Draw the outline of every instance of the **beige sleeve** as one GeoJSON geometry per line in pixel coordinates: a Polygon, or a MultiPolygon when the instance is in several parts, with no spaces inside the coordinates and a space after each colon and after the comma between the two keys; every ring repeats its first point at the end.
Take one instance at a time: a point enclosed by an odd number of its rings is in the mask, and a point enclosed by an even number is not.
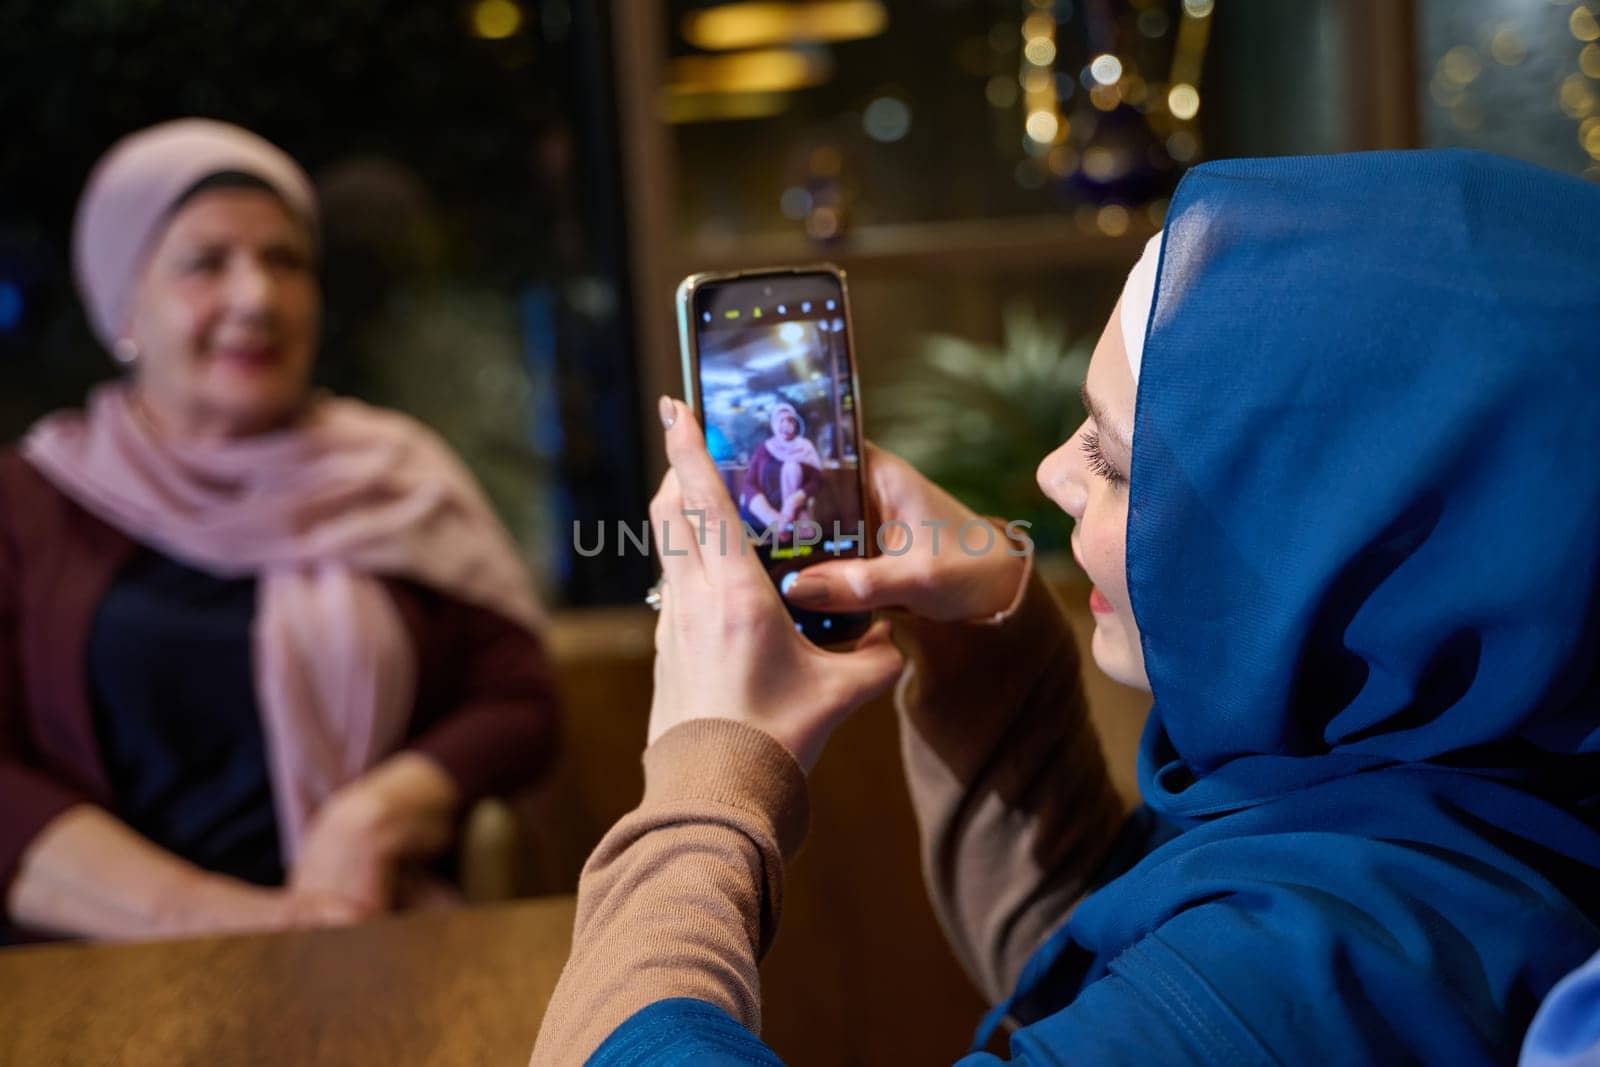
{"type": "Polygon", "coordinates": [[[1081,686],[1079,656],[1061,607],[1030,568],[1014,606],[995,620],[952,625],[897,618],[896,635],[910,662],[896,695],[908,783],[921,834],[924,874],[934,909],[960,962],[993,1004],[1009,995],[1029,955],[1070,915],[1121,828],[1125,810],[1108,776],[1081,686]]]}
{"type": "Polygon", "coordinates": [[[702,719],[679,725],[657,739],[644,754],[645,790],[641,804],[609,830],[586,864],[580,879],[572,952],[547,1010],[532,1057],[533,1065],[580,1064],[627,1018],[656,1000],[687,996],[717,1005],[756,1034],[760,1028],[759,961],[775,934],[781,902],[784,864],[803,840],[808,818],[807,784],[799,765],[779,743],[756,728],[728,720],[702,719]]]}

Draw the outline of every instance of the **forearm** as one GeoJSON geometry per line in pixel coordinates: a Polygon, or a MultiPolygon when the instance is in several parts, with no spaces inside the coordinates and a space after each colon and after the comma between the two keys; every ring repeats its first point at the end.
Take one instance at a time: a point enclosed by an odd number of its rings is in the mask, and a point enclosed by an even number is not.
{"type": "Polygon", "coordinates": [[[582,1063],[615,1028],[647,1004],[686,996],[716,1005],[754,1032],[760,1027],[758,962],[774,934],[781,903],[783,863],[803,838],[806,816],[805,781],[798,765],[778,743],[757,730],[728,720],[693,720],[667,732],[645,753],[646,789],[642,804],[610,830],[586,865],[580,884],[572,953],[544,1019],[533,1057],[534,1064],[582,1063]]]}
{"type": "Polygon", "coordinates": [[[103,809],[86,804],[72,807],[46,825],[27,850],[7,894],[6,911],[14,922],[32,928],[81,937],[121,940],[170,937],[205,931],[248,928],[268,923],[271,893],[207,872],[148,841],[103,809]]]}
{"type": "Polygon", "coordinates": [[[1017,601],[1001,621],[950,625],[911,620],[896,627],[911,662],[897,693],[908,782],[922,837],[924,872],[935,909],[958,957],[985,995],[997,1002],[1009,993],[1028,956],[1080,899],[1121,825],[1124,811],[1109,779],[1081,689],[1079,658],[1068,625],[1048,589],[1031,572],[1017,601]]]}

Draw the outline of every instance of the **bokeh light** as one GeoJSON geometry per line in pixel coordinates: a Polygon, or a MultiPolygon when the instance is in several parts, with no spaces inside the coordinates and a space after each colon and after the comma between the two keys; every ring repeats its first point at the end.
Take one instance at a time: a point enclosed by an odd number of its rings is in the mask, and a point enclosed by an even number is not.
{"type": "Polygon", "coordinates": [[[22,320],[25,304],[21,288],[12,282],[0,280],[0,331],[9,332],[17,328],[22,320]]]}
{"type": "Polygon", "coordinates": [[[1029,40],[1024,49],[1024,53],[1028,61],[1038,66],[1048,66],[1054,62],[1056,55],[1056,47],[1053,41],[1044,37],[1036,37],[1029,40]]]}
{"type": "Polygon", "coordinates": [[[1052,112],[1044,110],[1037,110],[1030,113],[1026,121],[1026,129],[1028,136],[1038,143],[1045,144],[1052,143],[1056,138],[1059,128],[1059,123],[1056,117],[1052,112]]]}
{"type": "Polygon", "coordinates": [[[890,143],[903,139],[909,131],[911,124],[911,110],[905,102],[896,97],[885,95],[877,98],[870,102],[863,111],[862,118],[863,129],[871,139],[884,143],[890,143]]]}
{"type": "Polygon", "coordinates": [[[1175,118],[1185,121],[1193,119],[1199,111],[1200,99],[1198,91],[1191,85],[1180,83],[1170,89],[1168,95],[1168,109],[1175,118]]]}
{"type": "Polygon", "coordinates": [[[471,22],[474,35],[483,39],[496,40],[511,37],[521,28],[523,17],[521,9],[511,0],[478,0],[471,9],[471,22]]]}
{"type": "Polygon", "coordinates": [[[1122,78],[1123,66],[1121,62],[1116,56],[1109,54],[1103,54],[1096,57],[1090,64],[1090,74],[1094,81],[1104,86],[1113,86],[1122,78]]]}

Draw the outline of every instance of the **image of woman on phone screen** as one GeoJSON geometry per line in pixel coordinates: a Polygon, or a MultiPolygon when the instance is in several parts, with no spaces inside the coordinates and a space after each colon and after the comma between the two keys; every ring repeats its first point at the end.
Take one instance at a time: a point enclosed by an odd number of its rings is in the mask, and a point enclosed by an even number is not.
{"type": "Polygon", "coordinates": [[[821,487],[822,460],[815,445],[805,436],[804,423],[794,405],[780,401],[771,410],[769,422],[773,432],[755,451],[745,472],[741,494],[745,507],[759,522],[758,530],[773,529],[777,540],[784,543],[791,539],[797,522],[815,522],[813,505],[821,487]]]}

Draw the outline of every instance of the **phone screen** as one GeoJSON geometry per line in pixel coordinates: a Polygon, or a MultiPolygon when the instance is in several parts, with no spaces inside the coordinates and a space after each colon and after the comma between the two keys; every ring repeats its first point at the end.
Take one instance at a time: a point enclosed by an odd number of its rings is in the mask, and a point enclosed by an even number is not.
{"type": "MultiPolygon", "coordinates": [[[[693,290],[692,306],[683,306],[695,338],[688,367],[709,450],[748,530],[743,549],[757,554],[780,591],[800,571],[825,560],[868,554],[858,435],[859,424],[845,290],[838,276],[828,271],[778,273],[704,282],[693,290]]],[[[799,632],[821,645],[859,637],[870,625],[869,613],[829,614],[788,607],[799,632]]]]}

